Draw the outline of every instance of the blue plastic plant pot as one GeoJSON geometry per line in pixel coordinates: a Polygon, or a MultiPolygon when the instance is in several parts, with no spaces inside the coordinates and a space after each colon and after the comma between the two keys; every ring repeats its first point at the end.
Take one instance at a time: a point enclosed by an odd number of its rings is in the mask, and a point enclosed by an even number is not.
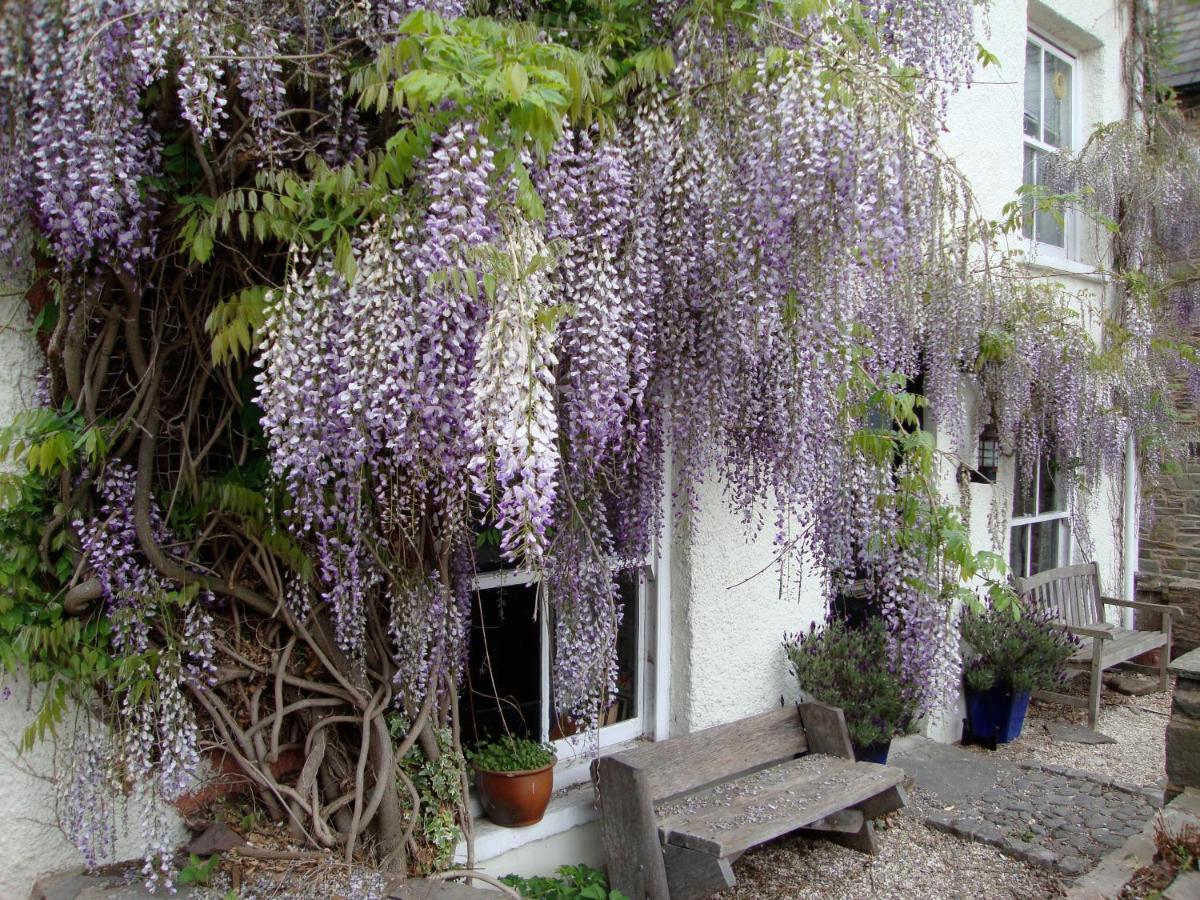
{"type": "Polygon", "coordinates": [[[967,718],[971,734],[976,740],[998,744],[1011,742],[1020,735],[1030,699],[1030,692],[1013,693],[1009,688],[996,686],[985,691],[966,690],[967,718]]]}
{"type": "Polygon", "coordinates": [[[856,744],[852,744],[856,761],[886,764],[890,748],[890,740],[883,742],[869,745],[865,747],[860,747],[856,744]]]}

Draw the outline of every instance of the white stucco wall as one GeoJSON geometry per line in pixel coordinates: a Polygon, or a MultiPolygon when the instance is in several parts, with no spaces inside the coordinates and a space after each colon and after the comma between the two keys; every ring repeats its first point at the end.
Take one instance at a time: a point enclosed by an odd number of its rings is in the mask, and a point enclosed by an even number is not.
{"type": "MultiPolygon", "coordinates": [[[[805,577],[802,588],[780,591],[777,574],[770,570],[744,584],[739,583],[770,564],[775,552],[770,528],[756,538],[747,538],[742,523],[725,509],[719,484],[710,484],[702,492],[699,512],[676,534],[672,547],[672,733],[680,733],[759,712],[796,695],[781,646],[782,637],[824,617],[826,599],[815,576],[805,577]]],[[[977,39],[1000,59],[1000,66],[977,70],[975,82],[952,98],[942,146],[971,182],[981,213],[997,220],[1022,181],[1024,42],[1030,27],[1078,54],[1076,70],[1080,83],[1077,133],[1084,138],[1096,124],[1123,118],[1126,109],[1120,58],[1127,23],[1118,0],[1057,0],[1046,4],[1021,0],[994,0],[985,8],[977,8],[977,39]]],[[[1104,481],[1093,500],[1088,522],[1107,591],[1116,594],[1121,586],[1121,540],[1114,527],[1120,518],[1120,472],[1104,481]]],[[[995,487],[973,485],[968,508],[973,545],[1008,555],[1008,528],[1002,527],[994,541],[988,518],[994,501],[1006,521],[1011,509],[1014,465],[1007,459],[995,487]]],[[[1098,339],[1100,306],[1108,289],[1094,276],[1038,268],[1029,274],[1056,279],[1075,295],[1098,339]]],[[[962,715],[958,704],[925,723],[926,733],[950,742],[960,737],[962,715]]],[[[974,409],[969,409],[965,437],[937,430],[939,448],[971,456],[974,452],[974,409]]],[[[942,475],[947,498],[957,497],[953,465],[946,464],[942,475]]],[[[1066,267],[1087,272],[1093,240],[1082,241],[1083,264],[1066,267]]]]}
{"type": "Polygon", "coordinates": [[[715,479],[701,487],[698,511],[677,531],[672,548],[672,734],[683,733],[746,716],[798,698],[797,688],[789,673],[782,642],[784,635],[807,628],[810,622],[824,619],[825,602],[816,573],[787,573],[781,584],[772,515],[765,530],[757,537],[749,536],[741,519],[730,512],[723,501],[720,485],[715,479]]]}

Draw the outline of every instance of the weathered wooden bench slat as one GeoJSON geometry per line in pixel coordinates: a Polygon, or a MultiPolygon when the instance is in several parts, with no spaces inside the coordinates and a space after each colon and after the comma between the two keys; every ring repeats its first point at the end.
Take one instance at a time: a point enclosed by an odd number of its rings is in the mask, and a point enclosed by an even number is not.
{"type": "MultiPolygon", "coordinates": [[[[767,841],[821,821],[900,783],[904,774],[895,768],[828,757],[805,757],[766,771],[775,777],[774,769],[786,769],[767,785],[753,775],[733,780],[699,796],[700,808],[693,810],[689,802],[660,817],[660,832],[665,842],[722,857],[738,854],[767,841]]],[[[864,824],[860,815],[857,830],[864,824]]]]}
{"type": "MultiPolygon", "coordinates": [[[[780,764],[731,778],[696,792],[654,804],[661,838],[666,841],[675,829],[693,830],[709,823],[727,823],[736,817],[746,815],[751,808],[776,804],[780,817],[787,814],[781,803],[781,793],[789,806],[795,801],[802,803],[788,818],[802,819],[797,826],[818,820],[822,815],[806,816],[802,800],[837,791],[868,764],[858,764],[851,760],[823,755],[809,754],[780,764]]],[[[873,768],[887,769],[881,765],[873,768]]]]}
{"type": "Polygon", "coordinates": [[[659,743],[646,745],[617,754],[615,758],[626,764],[645,769],[648,789],[654,798],[669,798],[727,778],[729,774],[786,760],[806,751],[809,747],[796,709],[792,706],[726,725],[720,725],[659,743]]]}
{"type": "MultiPolygon", "coordinates": [[[[1106,669],[1140,654],[1165,646],[1167,638],[1160,632],[1117,631],[1112,640],[1105,640],[1102,645],[1102,666],[1106,669]]],[[[1092,655],[1090,647],[1079,651],[1085,654],[1084,660],[1090,661],[1092,655]]]]}

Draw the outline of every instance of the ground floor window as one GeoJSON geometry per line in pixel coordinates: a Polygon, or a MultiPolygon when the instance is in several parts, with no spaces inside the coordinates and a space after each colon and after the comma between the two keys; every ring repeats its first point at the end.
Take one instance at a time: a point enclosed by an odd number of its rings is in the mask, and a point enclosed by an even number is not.
{"type": "MultiPolygon", "coordinates": [[[[542,587],[535,573],[518,570],[496,570],[477,577],[467,671],[462,698],[463,739],[466,743],[511,732],[558,745],[561,758],[584,748],[586,738],[570,720],[556,712],[551,674],[554,645],[553,604],[539,597],[542,587]]],[[[654,589],[642,566],[621,573],[617,586],[617,601],[623,611],[617,642],[618,672],[616,689],[602,713],[599,739],[601,748],[643,735],[646,709],[647,610],[654,607],[648,599],[654,589]]]]}
{"type": "Polygon", "coordinates": [[[1043,460],[1027,480],[1021,477],[1022,467],[1018,458],[1010,541],[1010,566],[1014,577],[1025,577],[1069,563],[1071,552],[1070,518],[1065,491],[1061,490],[1056,478],[1057,466],[1052,460],[1043,460]]]}

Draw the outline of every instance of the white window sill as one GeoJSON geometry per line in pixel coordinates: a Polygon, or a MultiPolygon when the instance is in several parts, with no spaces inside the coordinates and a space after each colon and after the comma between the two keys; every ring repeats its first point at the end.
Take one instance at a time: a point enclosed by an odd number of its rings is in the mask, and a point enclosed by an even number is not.
{"type": "Polygon", "coordinates": [[[1067,257],[1040,251],[1038,245],[1030,241],[1025,241],[1023,246],[1018,249],[1020,264],[1029,269],[1043,273],[1048,277],[1068,276],[1098,284],[1106,284],[1109,280],[1108,276],[1094,266],[1067,257]]]}
{"type": "MultiPolygon", "coordinates": [[[[483,816],[473,794],[471,800],[474,825],[475,863],[485,862],[524,845],[550,837],[596,820],[600,816],[594,802],[594,794],[590,780],[556,788],[542,820],[533,825],[517,828],[500,826],[483,816]]],[[[460,841],[455,850],[454,863],[465,866],[467,858],[465,841],[460,841]]]]}
{"type": "MultiPolygon", "coordinates": [[[[590,778],[590,765],[594,757],[588,754],[561,760],[555,768],[555,789],[543,819],[534,825],[518,828],[500,826],[485,817],[478,799],[473,789],[469,801],[469,806],[474,822],[476,863],[484,862],[527,844],[544,839],[596,820],[600,816],[594,802],[594,793],[590,778]]],[[[642,743],[640,739],[604,748],[601,755],[620,752],[642,743]]],[[[460,841],[455,850],[454,858],[455,864],[466,864],[466,841],[460,841]]]]}

